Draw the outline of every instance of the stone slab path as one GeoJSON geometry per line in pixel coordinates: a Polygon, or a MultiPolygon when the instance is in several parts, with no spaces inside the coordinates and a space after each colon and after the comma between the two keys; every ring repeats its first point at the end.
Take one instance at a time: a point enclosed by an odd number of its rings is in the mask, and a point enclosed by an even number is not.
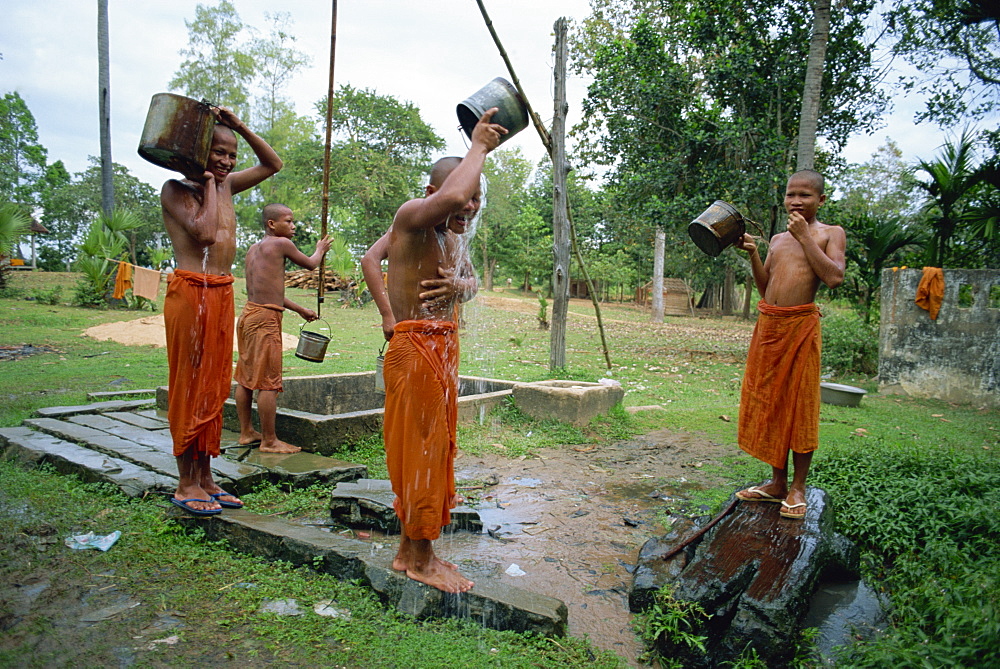
{"type": "MultiPolygon", "coordinates": [[[[187,525],[198,524],[210,540],[224,539],[237,550],[267,558],[309,566],[344,579],[356,579],[372,588],[383,601],[417,617],[449,617],[474,619],[485,627],[554,636],[566,635],[567,607],[561,600],[512,587],[489,578],[478,578],[472,591],[459,595],[448,594],[419,583],[390,568],[396,546],[375,544],[241,509],[206,518],[196,518],[170,506],[165,513],[187,525]]],[[[42,408],[18,427],[0,428],[0,457],[35,466],[46,463],[62,474],[77,474],[83,481],[110,483],[129,496],[171,495],[177,486],[176,466],[166,417],[155,410],[155,399],[109,399],[84,405],[42,408]]],[[[223,457],[212,459],[213,472],[219,484],[239,495],[247,494],[264,481],[295,487],[316,485],[377,488],[384,498],[386,482],[366,480],[367,467],[305,452],[292,455],[264,454],[239,446],[234,433],[223,432],[223,457]]],[[[454,525],[481,531],[483,525],[474,511],[456,511],[454,525]]],[[[363,493],[354,495],[354,501],[371,496],[363,493]]]]}

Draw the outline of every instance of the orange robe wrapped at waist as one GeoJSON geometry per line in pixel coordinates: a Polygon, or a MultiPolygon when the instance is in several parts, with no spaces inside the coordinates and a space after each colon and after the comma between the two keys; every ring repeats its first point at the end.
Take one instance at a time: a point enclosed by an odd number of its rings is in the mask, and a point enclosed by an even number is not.
{"type": "Polygon", "coordinates": [[[397,323],[385,357],[383,370],[386,393],[384,421],[384,439],[389,476],[396,498],[394,506],[405,533],[412,540],[437,540],[442,528],[450,523],[451,501],[455,494],[454,479],[454,461],[456,446],[459,347],[456,326],[453,322],[410,320],[397,323]]]}
{"type": "Polygon", "coordinates": [[[164,302],[164,312],[169,370],[169,397],[168,419],[173,440],[173,454],[178,457],[193,448],[196,454],[219,456],[223,405],[229,394],[231,385],[234,323],[233,275],[210,275],[175,269],[164,302]]]}
{"type": "Polygon", "coordinates": [[[788,450],[806,454],[818,448],[821,337],[819,308],[813,303],[790,307],[770,306],[762,300],[758,305],[759,316],[750,345],[741,395],[738,429],[738,445],[749,454],[779,469],[787,468],[788,450]]]}
{"type": "Polygon", "coordinates": [[[273,304],[260,304],[249,302],[244,307],[237,324],[238,356],[234,378],[243,387],[254,390],[282,391],[282,332],[281,327],[284,308],[273,304]]]}

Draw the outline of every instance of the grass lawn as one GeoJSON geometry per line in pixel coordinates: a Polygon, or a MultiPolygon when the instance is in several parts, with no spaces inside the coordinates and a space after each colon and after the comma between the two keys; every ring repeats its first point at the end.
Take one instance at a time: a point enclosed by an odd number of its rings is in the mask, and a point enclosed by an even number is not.
{"type": "MultiPolygon", "coordinates": [[[[1000,553],[995,538],[1000,535],[1000,411],[879,394],[872,378],[833,378],[870,391],[858,408],[821,405],[820,445],[810,482],[827,488],[845,533],[864,548],[869,574],[894,590],[894,627],[883,641],[856,649],[844,666],[967,666],[961,658],[978,658],[980,667],[1000,659],[1000,607],[984,602],[981,594],[1000,591],[1000,553]]],[[[378,606],[361,588],[329,582],[310,572],[260,564],[182,534],[159,518],[157,510],[43,473],[14,471],[7,464],[0,472],[0,508],[51,499],[44,522],[63,530],[110,512],[142,540],[138,553],[77,556],[67,568],[91,572],[142,569],[163,592],[162,611],[188,600],[218,613],[236,640],[224,651],[251,666],[295,656],[291,665],[317,662],[347,666],[404,666],[388,660],[398,644],[412,649],[413,666],[613,666],[617,663],[577,641],[541,642],[451,622],[417,623],[378,606]],[[353,625],[328,620],[322,628],[252,614],[264,593],[316,591],[325,590],[358,612],[353,625]],[[205,555],[220,572],[186,581],[184,570],[163,567],[189,554],[205,555]],[[260,584],[257,592],[218,587],[246,581],[260,584]]],[[[726,482],[708,495],[719,501],[747,479],[766,476],[767,469],[735,457],[739,391],[752,325],[740,319],[669,317],[664,324],[648,324],[646,312],[629,305],[602,306],[613,366],[606,370],[591,303],[573,300],[567,330],[567,368],[559,377],[591,381],[607,376],[623,383],[626,406],[659,404],[666,410],[635,418],[621,414],[582,430],[512,421],[500,425],[510,457],[530,456],[532,446],[595,442],[662,428],[703,434],[734,450],[733,465],[718,473],[726,482]]],[[[165,348],[128,346],[81,335],[87,328],[107,322],[125,322],[154,314],[123,309],[93,310],[69,306],[76,277],[69,273],[17,272],[0,304],[0,353],[26,345],[51,349],[33,356],[0,360],[0,427],[18,425],[40,407],[86,403],[87,392],[152,388],[168,381],[165,348]]],[[[537,328],[538,300],[513,293],[489,293],[465,306],[461,373],[519,380],[553,378],[548,369],[548,332],[537,328]]],[[[374,306],[343,310],[330,294],[322,310],[332,338],[324,363],[312,363],[284,354],[286,376],[373,370],[382,339],[374,306]]],[[[24,520],[5,522],[7,573],[25,575],[15,537],[24,520]]],[[[462,449],[486,449],[499,438],[477,426],[462,427],[458,440],[462,449]]],[[[373,464],[382,456],[376,440],[357,447],[373,464]]],[[[288,297],[315,309],[315,297],[289,288],[288,297]]],[[[285,314],[284,331],[297,336],[300,322],[295,314],[285,314]]],[[[185,633],[207,643],[220,643],[197,625],[185,633]]],[[[241,280],[236,281],[237,313],[246,299],[241,280]]],[[[20,645],[4,664],[26,659],[20,645]]]]}

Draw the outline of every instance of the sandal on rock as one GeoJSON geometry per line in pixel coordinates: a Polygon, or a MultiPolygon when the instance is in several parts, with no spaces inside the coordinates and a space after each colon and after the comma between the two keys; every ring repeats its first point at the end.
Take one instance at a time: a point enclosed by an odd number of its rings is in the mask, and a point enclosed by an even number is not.
{"type": "Polygon", "coordinates": [[[781,507],[780,516],[792,519],[802,519],[806,514],[806,503],[801,503],[790,505],[785,501],[781,501],[781,507]],[[802,511],[800,512],[792,510],[800,507],[802,507],[802,511]]]}
{"type": "Polygon", "coordinates": [[[753,502],[783,502],[784,498],[774,497],[767,493],[758,486],[753,486],[745,490],[741,490],[736,493],[736,497],[742,501],[753,502]],[[757,495],[756,497],[747,496],[748,494],[757,495]]]}

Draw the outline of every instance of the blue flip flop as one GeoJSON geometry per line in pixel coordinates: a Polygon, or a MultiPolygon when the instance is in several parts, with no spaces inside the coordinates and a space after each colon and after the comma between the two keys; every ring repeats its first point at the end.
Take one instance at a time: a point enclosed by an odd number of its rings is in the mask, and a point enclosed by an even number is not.
{"type": "Polygon", "coordinates": [[[229,492],[222,491],[222,492],[209,495],[211,498],[219,503],[222,507],[227,508],[238,509],[243,508],[244,504],[241,502],[232,502],[220,499],[223,496],[228,496],[237,497],[229,492]]]}
{"type": "Polygon", "coordinates": [[[171,497],[170,499],[171,503],[192,514],[198,516],[208,516],[220,514],[223,509],[198,509],[191,506],[187,503],[195,501],[207,503],[211,503],[212,500],[207,500],[195,498],[192,498],[181,500],[171,497]]]}

